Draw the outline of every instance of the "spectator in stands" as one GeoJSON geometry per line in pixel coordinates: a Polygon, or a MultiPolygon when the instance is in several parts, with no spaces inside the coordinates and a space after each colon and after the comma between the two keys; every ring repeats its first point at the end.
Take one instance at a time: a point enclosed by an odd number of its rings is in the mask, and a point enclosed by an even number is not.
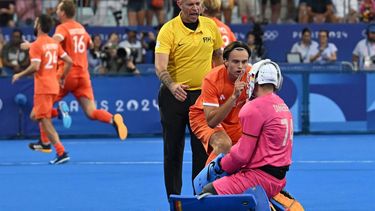
{"type": "Polygon", "coordinates": [[[311,49],[310,54],[310,62],[327,63],[331,62],[335,62],[337,59],[337,48],[334,43],[330,43],[328,42],[329,36],[329,32],[326,30],[320,30],[318,35],[319,41],[319,46],[316,48],[311,49]]]}
{"type": "Polygon", "coordinates": [[[358,10],[359,12],[358,7],[359,5],[358,0],[332,0],[334,7],[336,18],[337,16],[337,21],[341,23],[357,23],[359,15],[358,10]]]}
{"type": "Polygon", "coordinates": [[[296,12],[297,12],[296,8],[298,1],[299,0],[287,0],[287,9],[286,22],[289,23],[293,23],[297,22],[297,16],[296,12]]]}
{"type": "Polygon", "coordinates": [[[145,9],[146,7],[146,0],[128,0],[127,12],[128,16],[128,20],[129,26],[133,26],[144,25],[145,13],[144,7],[145,9]]]}
{"type": "Polygon", "coordinates": [[[91,0],[77,0],[75,1],[77,6],[80,7],[89,7],[90,5],[91,0]]]}
{"type": "Polygon", "coordinates": [[[232,21],[232,15],[234,4],[234,0],[221,0],[221,9],[223,13],[224,19],[225,24],[226,24],[230,25],[232,21]]]}
{"type": "Polygon", "coordinates": [[[154,13],[159,24],[164,24],[165,22],[165,1],[163,0],[146,0],[147,9],[146,12],[146,24],[150,26],[152,25],[152,23],[154,15],[154,13]]]}
{"type": "Polygon", "coordinates": [[[119,43],[119,47],[125,48],[129,48],[131,50],[131,54],[134,60],[132,61],[135,63],[140,64],[138,63],[143,63],[144,60],[145,50],[142,45],[141,41],[137,38],[137,31],[132,29],[131,29],[127,31],[127,39],[119,43]]]}
{"type": "Polygon", "coordinates": [[[362,22],[370,22],[374,20],[375,16],[375,1],[373,0],[363,0],[360,5],[360,10],[359,8],[360,14],[360,18],[362,22]]]}
{"type": "Polygon", "coordinates": [[[0,27],[15,27],[15,23],[14,19],[15,15],[15,0],[0,0],[0,27]]]}
{"type": "Polygon", "coordinates": [[[250,23],[254,23],[256,20],[257,11],[259,11],[259,5],[258,0],[237,0],[238,10],[239,15],[241,19],[241,23],[244,24],[250,23]]]}
{"type": "Polygon", "coordinates": [[[310,52],[313,48],[314,49],[318,48],[318,43],[311,38],[311,32],[309,28],[303,28],[302,32],[301,33],[301,40],[295,43],[292,47],[291,52],[294,53],[299,53],[301,57],[301,61],[304,63],[310,63],[310,52]]]}
{"type": "Polygon", "coordinates": [[[163,25],[161,24],[155,27],[155,33],[151,31],[147,32],[143,32],[142,35],[141,40],[143,48],[146,49],[145,63],[154,63],[155,61],[155,53],[156,41],[156,37],[160,30],[163,25]],[[150,57],[152,58],[149,58],[150,57]]]}
{"type": "Polygon", "coordinates": [[[103,45],[102,42],[100,35],[93,35],[92,38],[93,46],[89,51],[88,58],[89,70],[91,74],[102,74],[106,73],[106,71],[105,67],[108,61],[108,54],[102,50],[103,45]]]}
{"type": "Polygon", "coordinates": [[[43,11],[42,9],[43,14],[46,14],[53,18],[55,24],[57,24],[58,23],[57,18],[56,12],[58,3],[60,1],[56,0],[43,0],[42,3],[43,3],[42,5],[43,11]]]}
{"type": "Polygon", "coordinates": [[[333,23],[337,22],[337,19],[334,13],[334,9],[333,5],[332,0],[322,0],[318,1],[314,0],[306,0],[307,4],[307,13],[309,18],[309,22],[318,23],[333,23]]]}
{"type": "Polygon", "coordinates": [[[249,47],[251,50],[251,56],[249,62],[252,64],[261,60],[265,58],[266,54],[266,50],[263,44],[263,31],[260,24],[254,24],[253,29],[253,30],[247,33],[246,38],[246,42],[249,47]]]}
{"type": "Polygon", "coordinates": [[[107,74],[130,74],[139,75],[140,71],[136,68],[136,66],[133,62],[133,56],[130,48],[125,47],[120,47],[117,49],[116,56],[113,58],[112,62],[110,70],[109,68],[107,74]]]}
{"type": "Polygon", "coordinates": [[[354,49],[352,55],[353,53],[352,59],[355,69],[375,69],[375,65],[374,67],[375,61],[375,23],[372,23],[367,26],[366,31],[366,38],[363,39],[359,41],[354,49]]]}
{"type": "Polygon", "coordinates": [[[7,75],[12,75],[19,72],[24,69],[29,65],[29,55],[27,50],[23,50],[19,47],[22,41],[23,32],[19,29],[14,29],[12,32],[10,40],[3,47],[1,54],[1,58],[4,66],[3,71],[4,69],[7,75]]]}
{"type": "MultiPolygon", "coordinates": [[[[277,23],[279,21],[281,9],[281,0],[270,0],[271,2],[271,23],[277,23]]],[[[261,3],[261,8],[262,12],[263,22],[268,22],[265,17],[266,5],[267,7],[268,0],[262,0],[261,3]]]]}
{"type": "Polygon", "coordinates": [[[29,27],[34,25],[34,21],[42,12],[42,1],[40,0],[15,0],[15,7],[17,18],[17,26],[22,27],[29,27]]]}
{"type": "Polygon", "coordinates": [[[307,8],[307,0],[299,0],[298,9],[298,23],[305,24],[309,23],[309,17],[307,11],[308,11],[307,8]]]}
{"type": "Polygon", "coordinates": [[[129,74],[127,73],[135,74],[139,74],[139,72],[133,62],[134,58],[131,49],[122,47],[120,47],[119,43],[120,39],[118,34],[116,32],[112,32],[109,36],[107,43],[104,45],[103,50],[105,54],[105,60],[107,61],[102,64],[105,65],[107,75],[108,74],[129,74]]]}
{"type": "Polygon", "coordinates": [[[117,51],[119,44],[120,41],[119,34],[115,32],[111,32],[108,37],[108,39],[107,41],[104,45],[102,50],[104,51],[107,56],[107,61],[109,61],[105,63],[105,68],[109,71],[113,70],[117,70],[116,62],[117,56],[117,51]]]}
{"type": "Polygon", "coordinates": [[[96,26],[99,26],[108,25],[106,21],[107,21],[107,16],[109,10],[112,13],[115,20],[116,25],[119,26],[121,25],[122,15],[122,10],[121,12],[123,2],[121,1],[123,0],[95,0],[94,3],[94,8],[96,8],[95,14],[89,22],[89,24],[96,26]]]}

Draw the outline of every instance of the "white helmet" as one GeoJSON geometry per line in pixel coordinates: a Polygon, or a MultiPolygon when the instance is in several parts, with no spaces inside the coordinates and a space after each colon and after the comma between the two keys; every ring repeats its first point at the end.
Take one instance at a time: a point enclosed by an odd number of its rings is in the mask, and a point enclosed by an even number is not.
{"type": "Polygon", "coordinates": [[[249,100],[250,99],[251,99],[253,94],[254,88],[256,83],[261,84],[273,84],[278,91],[281,87],[283,79],[279,66],[274,62],[268,59],[266,59],[258,62],[253,65],[251,70],[248,74],[247,76],[248,88],[247,92],[249,100]]]}

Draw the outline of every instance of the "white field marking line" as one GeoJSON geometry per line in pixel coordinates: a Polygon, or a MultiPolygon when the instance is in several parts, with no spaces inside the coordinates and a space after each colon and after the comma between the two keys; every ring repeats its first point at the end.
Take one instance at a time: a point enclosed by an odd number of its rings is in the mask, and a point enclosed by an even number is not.
{"type": "MultiPolygon", "coordinates": [[[[163,165],[163,161],[84,161],[80,162],[82,161],[73,162],[75,161],[71,161],[67,163],[73,165],[163,165]]],[[[301,160],[303,161],[293,161],[293,163],[308,164],[374,164],[375,160],[339,160],[335,161],[331,160],[313,161],[314,160],[309,161],[309,160],[305,161],[301,160]]],[[[29,166],[44,165],[49,165],[48,162],[0,162],[0,166],[26,166],[31,165],[29,166]]],[[[186,161],[182,163],[185,164],[192,164],[192,162],[190,161],[186,161]]]]}

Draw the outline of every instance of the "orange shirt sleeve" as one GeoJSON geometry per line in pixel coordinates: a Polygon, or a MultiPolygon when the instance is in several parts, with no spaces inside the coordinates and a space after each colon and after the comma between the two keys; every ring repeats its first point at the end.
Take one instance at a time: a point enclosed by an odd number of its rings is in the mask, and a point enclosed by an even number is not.
{"type": "Polygon", "coordinates": [[[64,40],[66,37],[68,32],[66,31],[68,30],[63,29],[65,28],[61,26],[57,26],[55,32],[54,36],[58,36],[64,40]]]}
{"type": "MultiPolygon", "coordinates": [[[[221,106],[219,104],[218,94],[220,87],[221,86],[222,86],[221,82],[215,81],[214,76],[215,78],[216,74],[209,74],[204,80],[202,84],[202,90],[201,94],[203,103],[203,106],[210,106],[217,107],[221,106]]],[[[215,73],[219,73],[219,71],[215,71],[215,73]]]]}
{"type": "Polygon", "coordinates": [[[39,44],[35,42],[31,44],[29,52],[30,61],[33,62],[38,61],[36,62],[41,62],[42,58],[42,52],[40,46],[38,45],[39,44]]]}

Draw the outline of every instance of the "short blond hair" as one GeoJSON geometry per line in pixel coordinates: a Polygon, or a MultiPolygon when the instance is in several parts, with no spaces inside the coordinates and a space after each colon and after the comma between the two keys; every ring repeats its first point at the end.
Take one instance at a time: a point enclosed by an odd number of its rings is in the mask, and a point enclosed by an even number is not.
{"type": "Polygon", "coordinates": [[[215,16],[219,11],[220,13],[221,4],[221,0],[203,0],[202,3],[202,7],[204,8],[205,12],[206,13],[212,16],[215,16]]]}

